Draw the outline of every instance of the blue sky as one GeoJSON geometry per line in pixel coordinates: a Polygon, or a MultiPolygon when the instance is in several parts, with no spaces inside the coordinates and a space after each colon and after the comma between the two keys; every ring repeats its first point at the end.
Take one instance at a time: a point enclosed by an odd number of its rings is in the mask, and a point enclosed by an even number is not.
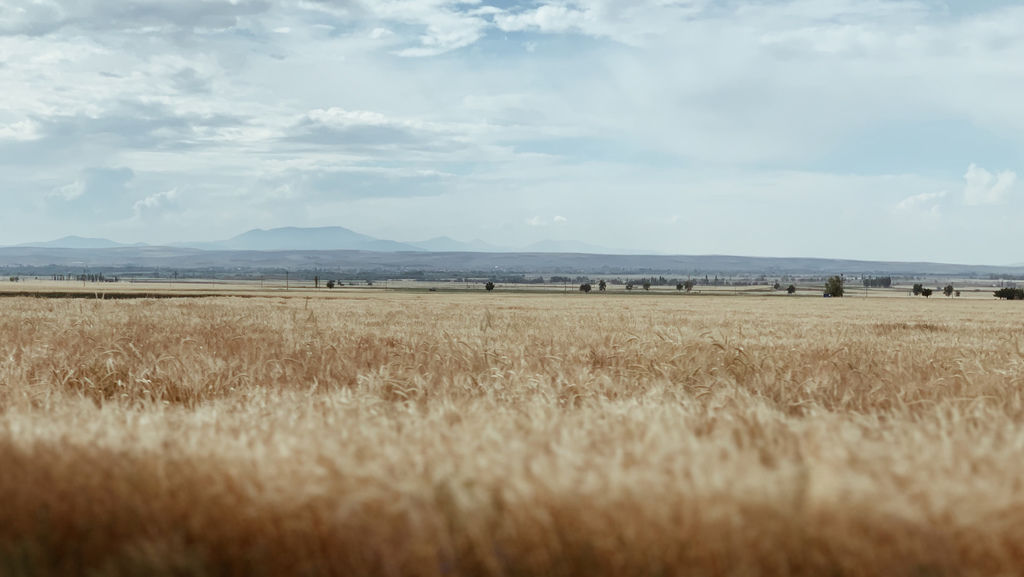
{"type": "Polygon", "coordinates": [[[718,253],[1006,264],[1024,262],[1019,224],[1024,216],[1024,187],[1017,175],[1024,165],[1024,7],[1010,2],[799,0],[793,1],[621,0],[451,1],[444,0],[175,0],[5,0],[0,6],[0,245],[73,234],[152,243],[225,238],[254,227],[337,225],[399,241],[444,236],[514,247],[545,239],[571,239],[614,248],[693,254],[718,253]]]}

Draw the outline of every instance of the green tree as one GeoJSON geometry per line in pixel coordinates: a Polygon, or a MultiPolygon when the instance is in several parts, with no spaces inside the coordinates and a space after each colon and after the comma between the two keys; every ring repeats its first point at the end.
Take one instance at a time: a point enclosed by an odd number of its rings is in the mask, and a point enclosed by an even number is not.
{"type": "Polygon", "coordinates": [[[1018,288],[1003,288],[993,293],[998,299],[1014,300],[1024,300],[1024,289],[1018,288]]]}
{"type": "Polygon", "coordinates": [[[587,293],[591,292],[592,288],[591,284],[589,283],[584,283],[580,285],[579,290],[582,292],[587,293]]]}
{"type": "Polygon", "coordinates": [[[676,290],[678,291],[682,291],[684,287],[683,283],[680,282],[676,284],[676,290]]]}
{"type": "Polygon", "coordinates": [[[331,289],[335,288],[336,284],[337,283],[333,280],[328,280],[326,284],[327,289],[331,289]]]}
{"type": "Polygon", "coordinates": [[[844,281],[842,276],[838,275],[834,275],[827,280],[825,287],[825,293],[833,297],[843,297],[844,293],[844,281]]]}
{"type": "Polygon", "coordinates": [[[693,280],[688,280],[683,283],[684,284],[684,288],[688,293],[691,292],[695,285],[695,284],[693,280]]]}
{"type": "Polygon", "coordinates": [[[494,290],[495,286],[495,285],[492,281],[488,281],[485,285],[485,289],[489,292],[494,290]]]}
{"type": "Polygon", "coordinates": [[[607,288],[607,284],[605,280],[603,280],[603,279],[599,281],[598,287],[600,292],[605,292],[607,288]]]}
{"type": "Polygon", "coordinates": [[[643,288],[645,291],[649,291],[651,286],[651,282],[650,281],[645,279],[642,284],[643,288]]]}
{"type": "Polygon", "coordinates": [[[943,290],[943,292],[946,297],[950,297],[952,296],[954,292],[954,288],[952,284],[947,284],[943,290]]]}
{"type": "Polygon", "coordinates": [[[922,284],[918,283],[913,285],[912,290],[913,294],[916,296],[920,296],[923,292],[924,289],[922,284]]]}
{"type": "Polygon", "coordinates": [[[933,294],[933,290],[929,288],[923,288],[922,291],[922,296],[926,297],[926,298],[931,296],[933,294]]]}
{"type": "Polygon", "coordinates": [[[797,289],[794,284],[792,284],[787,287],[786,292],[791,295],[796,293],[797,289]]]}

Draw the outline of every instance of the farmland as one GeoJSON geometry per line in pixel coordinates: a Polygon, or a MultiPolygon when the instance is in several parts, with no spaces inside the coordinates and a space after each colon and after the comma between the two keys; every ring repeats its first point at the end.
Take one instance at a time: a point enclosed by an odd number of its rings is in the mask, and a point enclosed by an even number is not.
{"type": "Polygon", "coordinates": [[[329,292],[221,294],[201,299],[0,299],[0,575],[593,575],[1011,575],[1024,565],[1024,307],[988,298],[859,298],[654,294],[556,294],[350,290],[329,292]]]}

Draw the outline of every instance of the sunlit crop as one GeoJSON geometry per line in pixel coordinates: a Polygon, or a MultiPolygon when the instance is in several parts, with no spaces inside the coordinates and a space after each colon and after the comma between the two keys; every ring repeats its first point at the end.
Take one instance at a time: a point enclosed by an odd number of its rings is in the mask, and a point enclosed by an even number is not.
{"type": "Polygon", "coordinates": [[[521,295],[481,294],[356,294],[315,298],[244,298],[103,301],[0,298],[0,575],[413,575],[417,576],[916,575],[1012,575],[1024,565],[1024,307],[994,300],[761,297],[674,295],[521,295]]]}

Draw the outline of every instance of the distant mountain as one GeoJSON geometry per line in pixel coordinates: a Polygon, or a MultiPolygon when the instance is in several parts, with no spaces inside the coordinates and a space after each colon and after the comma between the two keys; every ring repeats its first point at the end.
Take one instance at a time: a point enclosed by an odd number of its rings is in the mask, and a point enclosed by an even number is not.
{"type": "MultiPolygon", "coordinates": [[[[543,240],[529,245],[523,248],[521,252],[558,253],[604,254],[602,255],[615,254],[634,254],[634,251],[625,251],[612,249],[579,241],[569,240],[543,240]]],[[[652,254],[648,252],[643,254],[652,254]]]]}
{"type": "Polygon", "coordinates": [[[759,274],[774,276],[791,274],[823,277],[841,272],[847,275],[938,276],[947,279],[974,277],[986,278],[990,275],[1024,275],[1024,268],[939,263],[866,261],[813,258],[775,258],[716,255],[608,255],[575,253],[453,252],[406,251],[376,252],[357,250],[204,250],[176,247],[141,246],[92,249],[76,249],[37,247],[0,247],[0,267],[50,267],[46,270],[79,270],[83,267],[124,267],[137,269],[204,270],[219,268],[232,271],[277,269],[302,270],[326,269],[341,271],[364,270],[402,275],[409,271],[463,272],[525,274],[599,274],[603,275],[658,274],[673,277],[700,277],[706,275],[759,274]]]}
{"type": "Polygon", "coordinates": [[[409,244],[379,239],[352,231],[343,227],[319,227],[313,228],[286,227],[266,230],[260,229],[251,230],[229,239],[221,241],[192,243],[182,243],[175,246],[208,250],[255,251],[308,251],[331,250],[352,250],[382,252],[421,251],[425,250],[409,244]]]}
{"type": "Polygon", "coordinates": [[[446,236],[442,236],[423,241],[406,243],[424,250],[434,252],[510,252],[512,249],[489,244],[481,240],[477,239],[467,242],[459,241],[446,236]]]}
{"type": "Polygon", "coordinates": [[[42,242],[23,243],[15,246],[22,247],[55,248],[90,249],[115,248],[130,246],[144,246],[140,244],[132,245],[117,242],[102,238],[94,238],[75,236],[66,236],[55,240],[42,242]]]}

